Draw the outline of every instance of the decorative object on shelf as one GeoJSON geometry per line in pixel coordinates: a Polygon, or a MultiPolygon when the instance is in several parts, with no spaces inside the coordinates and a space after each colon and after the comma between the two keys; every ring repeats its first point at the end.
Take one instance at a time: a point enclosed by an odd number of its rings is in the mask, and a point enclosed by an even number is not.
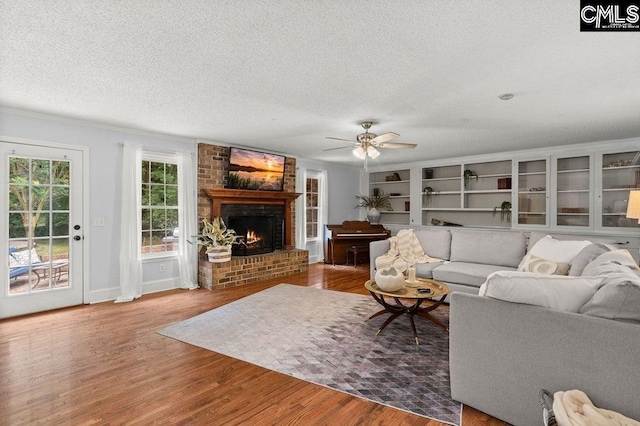
{"type": "Polygon", "coordinates": [[[544,192],[546,191],[546,187],[534,187],[527,190],[530,192],[544,192]]]}
{"type": "Polygon", "coordinates": [[[386,176],[384,180],[388,182],[401,181],[401,177],[400,176],[397,172],[392,175],[386,176]]]}
{"type": "Polygon", "coordinates": [[[431,220],[431,224],[435,226],[458,226],[462,227],[463,225],[460,224],[443,221],[433,218],[431,220]]]}
{"type": "Polygon", "coordinates": [[[423,193],[425,198],[425,203],[428,204],[435,197],[439,194],[439,191],[434,191],[432,187],[428,186],[423,189],[423,193]]]}
{"type": "Polygon", "coordinates": [[[560,207],[559,210],[560,213],[588,213],[588,209],[579,207],[560,207]]]}
{"type": "Polygon", "coordinates": [[[432,169],[425,169],[424,172],[424,179],[433,179],[434,174],[434,170],[432,169]]]}
{"type": "Polygon", "coordinates": [[[388,195],[391,197],[397,196],[401,196],[403,194],[399,193],[389,193],[388,195]]]}
{"type": "Polygon", "coordinates": [[[474,180],[478,181],[478,176],[474,171],[467,169],[463,172],[464,189],[465,188],[466,190],[471,179],[476,179],[474,180]]]}
{"type": "Polygon", "coordinates": [[[410,211],[410,201],[405,201],[405,211],[410,211]]]}
{"type": "Polygon", "coordinates": [[[617,161],[612,161],[603,166],[603,168],[620,167],[630,166],[633,165],[633,160],[615,160],[617,161]]]}
{"type": "Polygon", "coordinates": [[[235,230],[227,228],[222,218],[216,216],[211,223],[206,219],[202,220],[203,226],[202,233],[196,236],[199,249],[204,248],[210,262],[219,263],[231,260],[231,246],[236,243],[237,236],[235,230]]]}
{"type": "Polygon", "coordinates": [[[388,268],[383,268],[377,271],[374,278],[377,285],[382,291],[388,292],[392,292],[397,291],[404,287],[405,278],[404,275],[393,267],[388,268]]]}
{"type": "Polygon", "coordinates": [[[374,122],[369,121],[365,121],[360,124],[366,132],[356,135],[356,141],[332,137],[326,137],[330,139],[349,142],[352,144],[342,147],[325,149],[324,151],[349,148],[353,148],[353,154],[358,158],[364,160],[365,171],[367,168],[367,158],[375,159],[380,155],[379,148],[414,148],[418,145],[414,143],[403,143],[387,142],[399,136],[399,134],[392,132],[385,133],[380,135],[368,132],[374,122]]]}
{"type": "Polygon", "coordinates": [[[368,208],[367,216],[367,220],[372,224],[378,223],[380,219],[380,212],[378,209],[386,210],[390,211],[393,210],[388,194],[386,194],[381,190],[378,195],[369,196],[359,195],[355,196],[358,201],[356,208],[363,207],[368,208]]]}
{"type": "Polygon", "coordinates": [[[512,179],[510,178],[500,178],[497,180],[498,188],[499,189],[511,189],[512,187],[512,179]]]}
{"type": "Polygon", "coordinates": [[[511,221],[511,206],[512,208],[511,202],[507,201],[503,201],[499,207],[494,207],[493,211],[493,215],[494,217],[497,213],[498,209],[500,209],[500,218],[501,222],[505,221],[506,220],[507,222],[511,221]]]}
{"type": "Polygon", "coordinates": [[[618,200],[620,201],[615,201],[614,204],[613,209],[615,213],[623,213],[627,211],[628,205],[628,200],[618,200]]]}
{"type": "Polygon", "coordinates": [[[380,192],[379,188],[373,188],[373,194],[374,196],[378,196],[379,194],[379,190],[380,192]]]}

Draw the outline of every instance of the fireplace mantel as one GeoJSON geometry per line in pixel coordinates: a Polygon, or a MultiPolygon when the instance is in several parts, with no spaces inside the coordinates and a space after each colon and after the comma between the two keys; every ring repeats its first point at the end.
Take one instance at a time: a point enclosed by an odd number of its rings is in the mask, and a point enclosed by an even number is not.
{"type": "Polygon", "coordinates": [[[251,204],[260,205],[276,205],[285,206],[284,235],[285,240],[284,244],[286,250],[292,250],[293,248],[291,231],[292,227],[292,210],[291,203],[302,194],[291,192],[283,192],[218,188],[202,189],[212,201],[212,209],[211,214],[213,218],[221,215],[221,206],[225,204],[238,204],[247,205],[251,204]]]}

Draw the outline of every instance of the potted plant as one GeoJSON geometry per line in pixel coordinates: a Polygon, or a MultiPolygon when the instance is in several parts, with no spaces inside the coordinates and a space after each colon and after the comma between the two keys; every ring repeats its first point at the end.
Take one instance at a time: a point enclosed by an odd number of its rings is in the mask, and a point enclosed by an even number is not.
{"type": "Polygon", "coordinates": [[[432,187],[428,186],[424,188],[423,193],[425,197],[425,203],[428,204],[432,199],[433,198],[438,195],[439,191],[435,191],[432,187]]]}
{"type": "Polygon", "coordinates": [[[204,248],[210,262],[219,263],[231,260],[231,247],[237,240],[236,232],[232,229],[227,228],[222,218],[216,216],[211,223],[205,218],[202,222],[203,226],[201,234],[196,236],[199,249],[204,248]]]}
{"type": "Polygon", "coordinates": [[[474,180],[478,181],[478,176],[474,171],[467,169],[463,171],[464,188],[467,189],[468,187],[468,183],[469,183],[471,179],[476,179],[474,180]]]}
{"type": "Polygon", "coordinates": [[[369,196],[361,195],[357,195],[355,196],[358,201],[356,208],[363,207],[368,208],[367,219],[372,224],[378,223],[380,219],[380,214],[379,209],[393,211],[390,200],[390,196],[381,191],[376,195],[369,196]]]}
{"type": "Polygon", "coordinates": [[[498,209],[500,209],[500,218],[501,222],[505,221],[511,221],[511,202],[507,201],[503,201],[499,207],[494,207],[493,212],[493,216],[495,216],[497,212],[498,209]]]}

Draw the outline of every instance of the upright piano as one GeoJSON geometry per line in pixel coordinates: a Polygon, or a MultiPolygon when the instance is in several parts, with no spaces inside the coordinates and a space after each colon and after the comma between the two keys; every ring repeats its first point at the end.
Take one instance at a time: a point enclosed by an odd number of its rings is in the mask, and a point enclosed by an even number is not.
{"type": "Polygon", "coordinates": [[[383,240],[390,237],[390,231],[378,224],[371,224],[366,221],[345,221],[339,225],[326,225],[327,231],[327,240],[324,248],[325,252],[325,263],[343,264],[347,263],[347,249],[353,246],[361,248],[360,252],[368,254],[368,246],[371,241],[383,240]]]}

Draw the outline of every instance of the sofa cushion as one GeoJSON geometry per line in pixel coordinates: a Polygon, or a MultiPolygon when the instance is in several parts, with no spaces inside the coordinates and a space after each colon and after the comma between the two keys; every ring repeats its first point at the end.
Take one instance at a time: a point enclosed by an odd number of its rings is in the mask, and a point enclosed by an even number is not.
{"type": "Polygon", "coordinates": [[[517,268],[518,272],[529,272],[548,275],[566,275],[569,270],[570,266],[568,263],[563,263],[541,258],[536,256],[531,253],[527,253],[517,268]]]}
{"type": "Polygon", "coordinates": [[[414,233],[418,239],[424,251],[428,256],[445,260],[449,260],[451,252],[451,234],[449,230],[424,230],[415,230],[414,233]]]}
{"type": "Polygon", "coordinates": [[[439,266],[443,265],[443,262],[431,262],[433,263],[428,263],[416,264],[412,266],[416,269],[416,276],[423,278],[433,279],[432,273],[433,269],[439,266]]]}
{"type": "Polygon", "coordinates": [[[463,262],[451,262],[442,264],[433,269],[432,274],[434,280],[445,282],[467,285],[475,287],[480,287],[492,272],[510,270],[514,272],[515,268],[498,265],[491,265],[463,262]]]}
{"type": "Polygon", "coordinates": [[[548,235],[537,241],[534,246],[530,249],[529,253],[541,258],[564,263],[571,264],[579,252],[592,243],[590,241],[582,240],[570,240],[560,241],[548,235]]]}
{"type": "Polygon", "coordinates": [[[522,272],[501,271],[492,274],[488,277],[486,283],[481,286],[479,295],[486,296],[510,302],[534,305],[567,312],[577,312],[585,303],[591,299],[606,277],[573,277],[522,272]]]}
{"type": "Polygon", "coordinates": [[[625,322],[640,323],[640,270],[628,250],[615,250],[601,255],[585,267],[583,271],[583,276],[590,275],[604,276],[605,280],[603,284],[593,297],[580,309],[579,313],[625,322]]]}
{"type": "Polygon", "coordinates": [[[510,231],[508,232],[485,232],[452,230],[451,253],[451,261],[460,262],[467,262],[491,265],[505,266],[515,268],[517,267],[525,254],[526,246],[526,239],[523,233],[510,231]]]}
{"type": "MultiPolygon", "coordinates": [[[[584,237],[579,236],[570,234],[555,234],[555,233],[551,236],[554,238],[561,241],[572,240],[588,240],[592,243],[600,243],[614,245],[616,242],[616,240],[608,238],[584,237]]],[[[545,237],[550,234],[543,232],[537,232],[535,231],[530,233],[528,244],[528,251],[541,239],[545,237]]]]}
{"type": "Polygon", "coordinates": [[[591,262],[583,269],[582,274],[584,276],[609,275],[620,273],[632,273],[636,275],[640,275],[640,270],[628,250],[623,249],[619,249],[603,253],[591,262]]]}
{"type": "Polygon", "coordinates": [[[611,246],[601,243],[593,243],[582,249],[576,256],[571,264],[568,275],[571,276],[581,276],[584,268],[590,263],[602,254],[614,250],[611,246]]]}

